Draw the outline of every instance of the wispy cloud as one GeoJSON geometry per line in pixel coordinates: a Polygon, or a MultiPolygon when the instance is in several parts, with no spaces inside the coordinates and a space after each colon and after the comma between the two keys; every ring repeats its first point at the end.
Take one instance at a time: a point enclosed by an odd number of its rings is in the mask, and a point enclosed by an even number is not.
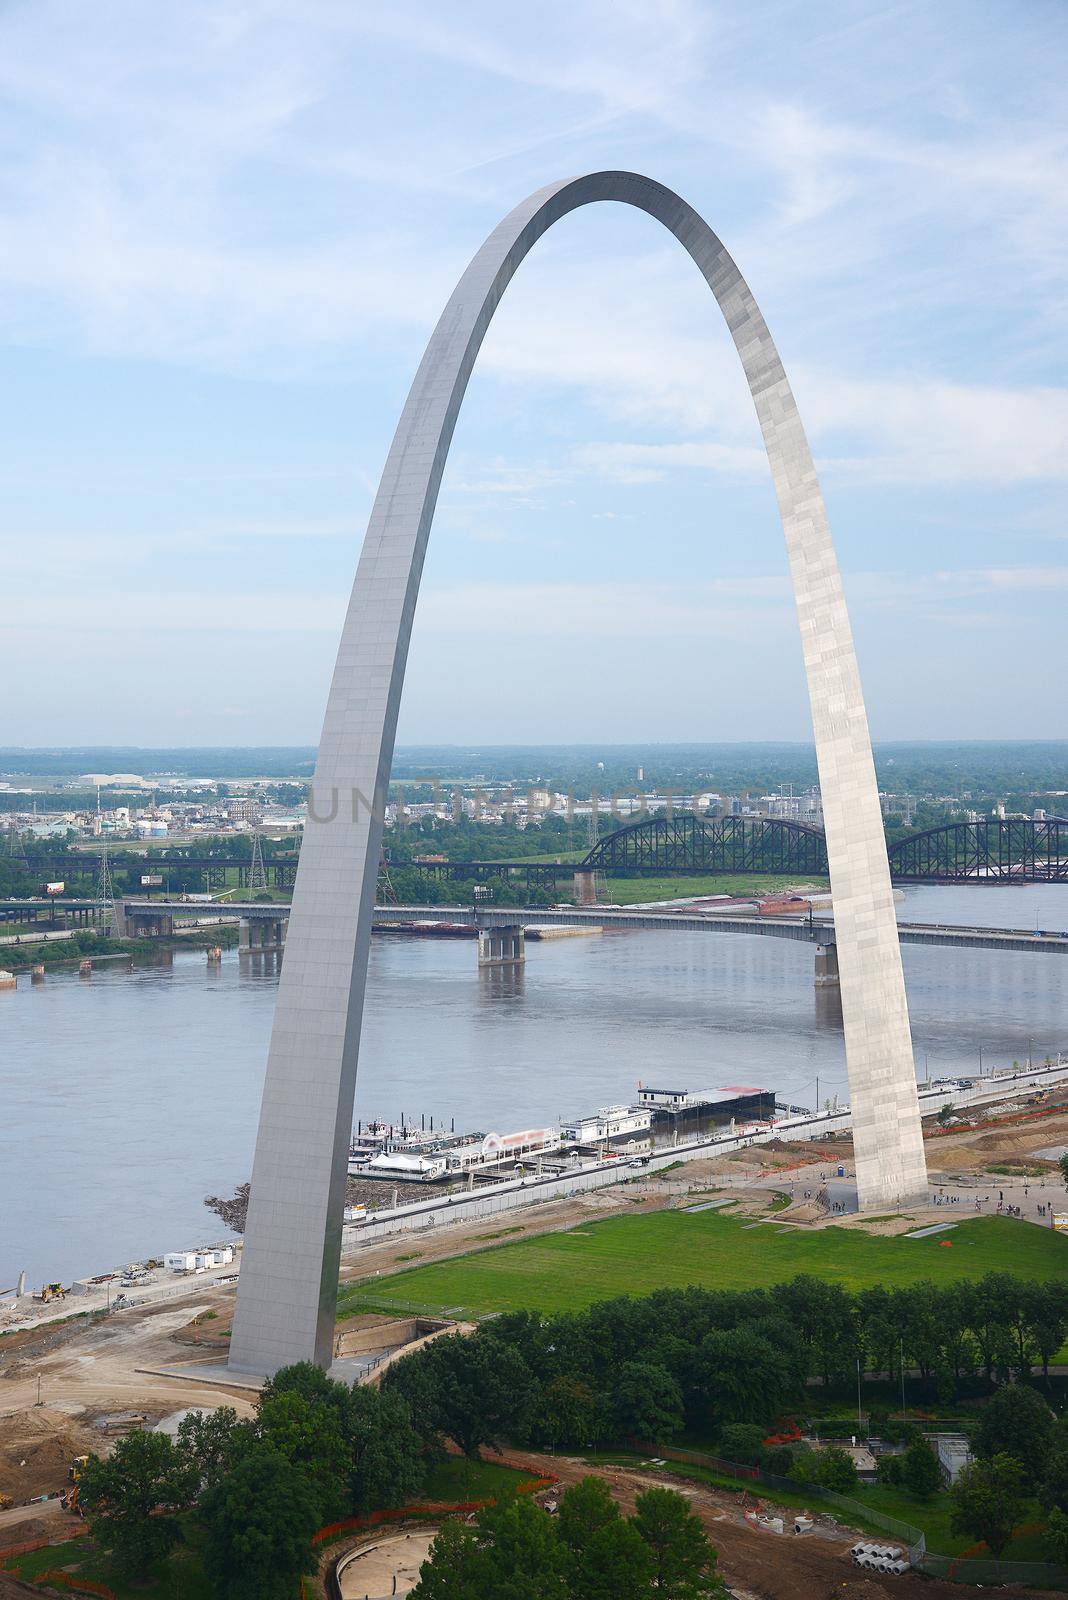
{"type": "MultiPolygon", "coordinates": [[[[304,638],[325,674],[355,545],[418,354],[465,263],[508,206],[553,177],[611,165],[650,171],[696,202],[738,257],[780,345],[833,507],[859,627],[899,629],[913,661],[940,661],[931,639],[944,626],[964,675],[980,679],[992,629],[1020,629],[1063,594],[1062,569],[1050,563],[1068,529],[1068,288],[1067,14],[1061,6],[832,0],[814,9],[776,0],[739,7],[717,0],[545,0],[534,21],[486,0],[372,6],[359,0],[190,0],[179,9],[101,0],[84,14],[60,0],[0,8],[0,269],[8,451],[0,485],[6,544],[4,626],[42,606],[68,630],[106,614],[119,658],[143,616],[167,636],[196,632],[198,657],[225,681],[229,630],[304,638]],[[1010,534],[1046,541],[1035,565],[1001,564],[1010,534]]],[[[448,474],[417,628],[437,649],[434,691],[462,699],[472,680],[446,645],[464,627],[532,640],[594,638],[606,681],[652,642],[686,638],[698,663],[707,638],[797,647],[785,580],[702,584],[705,479],[733,536],[729,557],[744,569],[752,532],[767,525],[771,490],[751,400],[723,321],[691,262],[646,216],[598,206],[554,228],[516,277],[488,333],[448,474]],[[643,582],[600,582],[608,553],[643,582]]],[[[264,704],[301,701],[312,734],[322,693],[272,647],[256,665],[264,704]]],[[[36,675],[65,708],[72,663],[57,659],[36,675]]],[[[593,683],[572,689],[595,721],[599,702],[593,683]]],[[[750,649],[747,671],[770,682],[773,665],[750,649]]],[[[176,702],[174,676],[160,673],[159,704],[176,702]]]]}

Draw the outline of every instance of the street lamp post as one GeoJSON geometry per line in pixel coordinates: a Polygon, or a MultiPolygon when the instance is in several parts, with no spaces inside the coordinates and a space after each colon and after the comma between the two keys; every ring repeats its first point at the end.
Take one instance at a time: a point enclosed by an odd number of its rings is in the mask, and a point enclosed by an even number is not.
{"type": "Polygon", "coordinates": [[[903,1339],[899,1340],[900,1356],[901,1382],[902,1410],[902,1420],[904,1420],[905,1414],[905,1372],[903,1346],[903,1339]]]}

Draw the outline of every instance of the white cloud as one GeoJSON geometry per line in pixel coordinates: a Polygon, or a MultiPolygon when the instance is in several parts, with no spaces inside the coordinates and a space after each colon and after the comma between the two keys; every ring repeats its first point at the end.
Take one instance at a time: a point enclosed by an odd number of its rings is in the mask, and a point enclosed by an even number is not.
{"type": "Polygon", "coordinates": [[[941,381],[892,379],[851,380],[826,376],[805,380],[805,418],[817,443],[828,436],[851,440],[859,454],[853,458],[838,455],[826,465],[834,474],[918,482],[1022,483],[1035,480],[1068,478],[1068,390],[1054,387],[1018,388],[955,384],[941,381]]]}

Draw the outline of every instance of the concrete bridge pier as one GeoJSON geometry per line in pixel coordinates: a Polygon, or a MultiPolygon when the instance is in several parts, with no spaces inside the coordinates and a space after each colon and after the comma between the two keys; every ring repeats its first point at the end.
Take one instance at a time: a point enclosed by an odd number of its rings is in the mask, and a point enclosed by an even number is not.
{"type": "Polygon", "coordinates": [[[596,881],[595,871],[589,870],[576,870],[573,876],[573,881],[576,903],[581,906],[597,904],[596,881]]]}
{"type": "Polygon", "coordinates": [[[837,944],[831,943],[817,945],[815,955],[815,970],[814,981],[816,989],[839,989],[840,983],[837,944]]]}
{"type": "Polygon", "coordinates": [[[525,931],[521,925],[479,930],[478,938],[478,968],[520,965],[525,962],[525,931]]]}
{"type": "Polygon", "coordinates": [[[239,955],[246,955],[268,951],[276,951],[284,949],[287,924],[287,919],[278,919],[267,917],[243,918],[239,919],[239,955]]]}

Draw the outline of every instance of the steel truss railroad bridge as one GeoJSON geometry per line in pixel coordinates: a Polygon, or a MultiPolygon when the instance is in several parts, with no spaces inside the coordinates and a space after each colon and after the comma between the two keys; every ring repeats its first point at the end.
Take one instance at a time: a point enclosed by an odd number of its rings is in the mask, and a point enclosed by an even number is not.
{"type": "MultiPolygon", "coordinates": [[[[597,872],[609,877],[728,875],[786,875],[805,880],[828,875],[826,844],[822,829],[795,821],[757,817],[706,818],[684,813],[658,816],[614,830],[577,862],[526,861],[521,858],[497,861],[387,861],[388,867],[418,872],[424,878],[447,882],[505,880],[550,890],[579,872],[597,872]]],[[[905,836],[888,847],[891,874],[896,882],[950,884],[1068,882],[1068,818],[1037,820],[996,820],[950,824],[905,836]]],[[[165,891],[188,874],[198,874],[205,890],[225,889],[228,871],[237,873],[238,887],[247,887],[251,863],[245,858],[202,856],[173,849],[139,858],[145,871],[163,874],[165,891]]],[[[293,887],[297,856],[264,857],[267,883],[282,890],[293,887]]],[[[31,863],[44,873],[62,875],[80,861],[95,863],[95,857],[34,856],[31,863]]],[[[123,870],[126,864],[113,858],[116,869],[123,870]]]]}
{"type": "MultiPolygon", "coordinates": [[[[618,829],[601,840],[578,863],[472,862],[410,863],[421,874],[449,881],[526,875],[528,883],[548,886],[577,871],[599,872],[608,877],[638,877],[740,874],[825,877],[828,872],[825,835],[820,828],[793,821],[756,817],[705,818],[680,814],[653,818],[618,829]]],[[[907,836],[888,847],[893,879],[902,883],[1068,882],[1068,819],[1040,821],[989,821],[951,824],[907,836]]]]}

